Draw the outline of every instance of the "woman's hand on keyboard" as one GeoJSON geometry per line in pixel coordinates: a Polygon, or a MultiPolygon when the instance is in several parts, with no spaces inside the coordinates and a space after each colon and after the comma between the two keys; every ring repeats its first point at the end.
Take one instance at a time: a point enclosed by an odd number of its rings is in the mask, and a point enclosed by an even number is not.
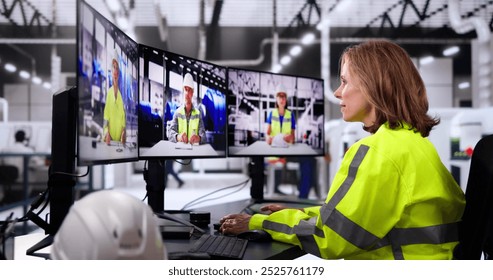
{"type": "Polygon", "coordinates": [[[221,233],[231,235],[238,235],[238,234],[246,231],[249,230],[249,223],[251,216],[252,215],[244,214],[232,214],[224,216],[220,221],[221,225],[221,226],[219,230],[221,233]]]}

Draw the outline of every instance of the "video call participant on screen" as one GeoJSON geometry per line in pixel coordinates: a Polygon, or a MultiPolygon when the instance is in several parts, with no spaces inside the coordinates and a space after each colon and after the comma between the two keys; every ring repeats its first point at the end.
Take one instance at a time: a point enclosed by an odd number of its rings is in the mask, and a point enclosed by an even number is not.
{"type": "Polygon", "coordinates": [[[266,121],[267,125],[266,137],[266,141],[269,145],[273,144],[273,141],[276,136],[281,134],[285,143],[294,143],[295,137],[295,132],[296,124],[294,115],[291,111],[286,108],[287,104],[287,96],[286,91],[283,85],[279,85],[276,89],[276,108],[271,111],[268,116],[266,121]]]}
{"type": "Polygon", "coordinates": [[[350,122],[363,122],[363,128],[372,134],[353,144],[345,154],[338,171],[334,178],[325,203],[321,206],[302,209],[285,209],[278,205],[268,205],[261,210],[272,212],[268,215],[258,214],[252,216],[245,214],[234,214],[223,217],[220,230],[226,234],[237,234],[249,229],[262,229],[270,233],[273,239],[297,245],[307,252],[326,259],[452,259],[454,249],[458,242],[457,225],[463,213],[465,204],[464,194],[448,170],[443,164],[434,146],[427,138],[432,128],[439,124],[439,119],[428,116],[428,102],[426,88],[420,75],[406,51],[396,44],[386,40],[372,40],[347,48],[343,53],[340,62],[340,86],[333,94],[339,99],[343,120],[350,122]]]}
{"type": "Polygon", "coordinates": [[[178,108],[175,112],[167,133],[169,141],[174,142],[181,142],[193,144],[202,144],[206,143],[205,130],[204,124],[199,109],[195,108],[193,104],[194,92],[194,81],[192,76],[190,73],[186,73],[183,79],[183,84],[184,104],[178,108]]]}
{"type": "Polygon", "coordinates": [[[112,63],[112,75],[113,85],[109,89],[107,93],[104,111],[104,124],[103,126],[104,142],[109,145],[111,140],[121,142],[124,144],[126,140],[126,134],[125,130],[126,126],[126,120],[124,104],[119,87],[119,79],[120,69],[117,50],[115,48],[112,63]]]}

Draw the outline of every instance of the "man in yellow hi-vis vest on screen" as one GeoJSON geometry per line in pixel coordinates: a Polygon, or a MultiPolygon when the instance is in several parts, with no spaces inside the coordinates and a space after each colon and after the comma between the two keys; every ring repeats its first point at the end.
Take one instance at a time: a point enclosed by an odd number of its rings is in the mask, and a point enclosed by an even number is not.
{"type": "Polygon", "coordinates": [[[202,144],[206,143],[205,129],[200,111],[194,107],[193,102],[195,84],[192,76],[190,73],[186,73],[183,79],[183,84],[184,104],[176,110],[167,133],[169,142],[180,142],[194,144],[202,144]]]}

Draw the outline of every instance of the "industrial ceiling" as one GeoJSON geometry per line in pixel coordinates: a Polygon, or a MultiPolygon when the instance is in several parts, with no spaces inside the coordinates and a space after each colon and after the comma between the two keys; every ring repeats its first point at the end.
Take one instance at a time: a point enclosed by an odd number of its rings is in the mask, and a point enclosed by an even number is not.
{"type": "MultiPolygon", "coordinates": [[[[454,42],[468,43],[472,39],[477,37],[479,33],[470,28],[463,34],[458,34],[451,25],[449,4],[456,3],[459,17],[464,20],[472,18],[481,19],[490,34],[493,27],[493,0],[247,0],[116,0],[88,0],[86,1],[124,30],[151,28],[148,33],[164,41],[163,36],[159,36],[156,27],[165,34],[168,29],[179,29],[174,38],[183,34],[182,29],[206,28],[208,44],[221,40],[227,41],[232,33],[218,32],[219,29],[233,29],[235,33],[240,28],[277,30],[280,34],[280,38],[289,37],[298,33],[289,31],[309,28],[313,29],[321,22],[322,18],[326,19],[331,31],[331,43],[350,41],[357,37],[387,37],[404,42],[409,42],[418,47],[421,40],[428,44],[454,42]]],[[[65,30],[75,30],[77,0],[0,0],[0,64],[8,58],[7,52],[14,48],[21,51],[34,54],[35,44],[46,46],[52,43],[69,45],[73,48],[58,47],[58,52],[65,52],[72,57],[75,35],[65,30]],[[30,30],[30,32],[17,32],[17,30],[30,30]]],[[[272,34],[265,31],[250,41],[254,42],[247,49],[254,56],[258,55],[261,36],[267,37],[272,34]]],[[[50,64],[45,53],[40,57],[36,57],[38,72],[47,71],[42,66],[50,64]]],[[[216,60],[225,58],[213,53],[206,55],[205,59],[216,60]]],[[[228,47],[217,47],[224,54],[231,53],[228,47]]],[[[75,68],[74,59],[68,59],[72,64],[68,67],[75,68]]],[[[248,36],[252,33],[242,33],[235,36],[248,36]]],[[[171,51],[176,51],[178,45],[174,45],[171,51]]],[[[232,53],[242,55],[239,49],[232,53]]],[[[208,47],[208,51],[215,48],[219,43],[212,47],[208,47]]],[[[245,59],[245,57],[231,58],[226,59],[245,59]]]]}
{"type": "MultiPolygon", "coordinates": [[[[441,27],[449,24],[449,18],[447,10],[449,0],[292,0],[169,0],[165,1],[151,0],[87,0],[105,16],[110,16],[112,7],[120,5],[126,16],[130,17],[135,26],[156,26],[161,18],[166,17],[168,26],[199,26],[201,19],[201,3],[203,3],[204,24],[211,24],[216,23],[220,26],[272,26],[274,19],[274,5],[276,9],[276,24],[280,27],[286,27],[292,25],[299,18],[307,22],[310,12],[312,23],[316,22],[321,18],[317,14],[323,9],[328,9],[331,27],[378,27],[382,25],[396,25],[400,24],[408,26],[417,24],[422,27],[441,27]]],[[[27,24],[35,17],[39,17],[39,23],[43,25],[53,23],[60,26],[70,26],[75,25],[76,0],[1,0],[3,4],[0,8],[0,24],[9,23],[20,25],[27,24]]],[[[493,9],[493,1],[485,0],[461,0],[460,5],[463,17],[476,16],[486,19],[491,25],[493,9]]]]}

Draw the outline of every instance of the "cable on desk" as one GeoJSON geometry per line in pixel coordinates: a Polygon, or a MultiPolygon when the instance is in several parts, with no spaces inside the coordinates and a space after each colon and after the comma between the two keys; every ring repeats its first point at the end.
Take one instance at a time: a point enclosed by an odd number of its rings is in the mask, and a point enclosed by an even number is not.
{"type": "MultiPolygon", "coordinates": [[[[86,173],[82,174],[77,174],[62,172],[57,172],[49,173],[51,177],[51,175],[53,175],[57,174],[58,175],[64,175],[76,177],[80,178],[83,177],[87,176],[89,174],[90,170],[89,166],[88,165],[86,173]]],[[[51,167],[50,168],[51,170],[51,167]]]]}
{"type": "Polygon", "coordinates": [[[192,160],[190,159],[187,161],[180,161],[176,159],[174,159],[174,161],[182,165],[188,165],[190,164],[192,160]]]}
{"type": "Polygon", "coordinates": [[[48,188],[43,192],[31,203],[30,208],[23,217],[19,218],[18,220],[19,222],[23,222],[28,221],[30,216],[33,214],[37,216],[43,212],[49,204],[49,188],[48,188]],[[41,208],[38,212],[39,213],[33,213],[43,202],[44,202],[43,206],[41,208]]]}
{"type": "Polygon", "coordinates": [[[251,180],[250,178],[245,181],[234,185],[222,188],[200,197],[184,205],[181,209],[181,210],[185,210],[189,207],[194,205],[208,201],[214,200],[228,196],[241,190],[248,185],[246,184],[251,180]],[[221,196],[204,200],[200,201],[202,199],[218,192],[226,190],[232,188],[239,187],[237,186],[241,186],[240,188],[234,191],[221,196]]]}

